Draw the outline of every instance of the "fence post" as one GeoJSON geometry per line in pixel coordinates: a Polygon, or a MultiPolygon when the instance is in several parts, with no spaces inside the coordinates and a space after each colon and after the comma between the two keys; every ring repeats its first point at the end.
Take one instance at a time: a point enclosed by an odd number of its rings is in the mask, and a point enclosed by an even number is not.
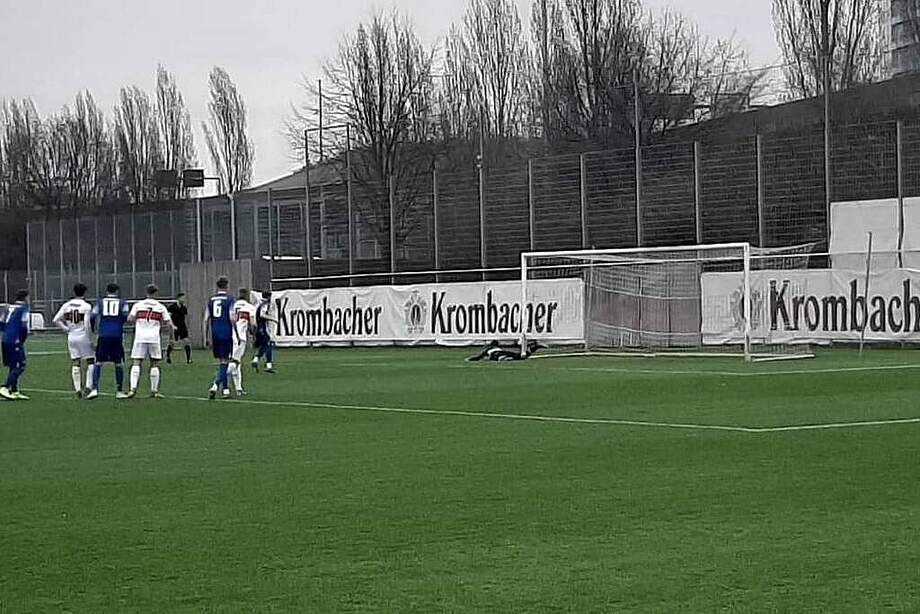
{"type": "Polygon", "coordinates": [[[46,305],[45,304],[47,312],[48,292],[48,281],[47,258],[48,254],[47,243],[47,219],[42,221],[42,251],[43,255],[42,259],[43,275],[43,293],[42,298],[46,305]]]}
{"type": "Polygon", "coordinates": [[[99,296],[100,284],[100,279],[99,262],[100,258],[99,251],[99,243],[100,245],[99,232],[98,215],[93,217],[94,229],[94,289],[95,287],[94,294],[99,296]]]}
{"type": "Polygon", "coordinates": [[[196,197],[196,258],[199,263],[203,261],[203,246],[202,223],[202,216],[201,199],[196,197]]]}
{"type": "Polygon", "coordinates": [[[439,225],[439,198],[438,175],[437,168],[433,168],[432,173],[433,233],[434,267],[436,272],[435,277],[435,282],[440,282],[440,276],[438,272],[440,269],[440,248],[439,225]]]}
{"type": "Polygon", "coordinates": [[[82,283],[82,263],[80,221],[79,217],[75,217],[75,223],[76,227],[75,230],[76,256],[77,281],[82,283]]]}
{"type": "Polygon", "coordinates": [[[63,247],[64,244],[63,239],[63,219],[58,219],[59,233],[59,279],[60,295],[61,297],[65,296],[64,262],[63,247]]]}
{"type": "Polygon", "coordinates": [[[326,207],[326,195],[322,185],[319,187],[320,195],[319,209],[320,219],[320,259],[325,260],[327,259],[327,251],[328,247],[327,242],[327,230],[326,207]]]}
{"type": "Polygon", "coordinates": [[[480,245],[480,267],[482,271],[481,277],[484,282],[486,279],[486,274],[485,270],[487,266],[485,215],[485,156],[484,148],[485,132],[484,111],[482,106],[480,106],[479,139],[479,223],[480,245]]]}
{"type": "Polygon", "coordinates": [[[156,254],[154,228],[154,214],[151,210],[149,214],[150,248],[151,278],[151,283],[156,285],[156,254]]]}
{"type": "Polygon", "coordinates": [[[132,298],[137,298],[137,273],[136,250],[135,231],[136,233],[135,212],[132,204],[130,215],[130,237],[131,259],[131,271],[132,277],[131,282],[132,298]]]}
{"type": "MultiPolygon", "coordinates": [[[[354,228],[352,170],[351,155],[351,126],[347,123],[346,128],[346,190],[347,212],[347,242],[348,272],[351,277],[354,273],[354,228]]],[[[354,279],[349,276],[349,285],[353,285],[354,279]]]]}
{"type": "Polygon", "coordinates": [[[283,256],[282,237],[282,203],[280,199],[275,203],[275,234],[276,232],[275,241],[275,250],[278,256],[283,256]]]}
{"type": "Polygon", "coordinates": [[[66,293],[66,285],[64,282],[64,220],[58,218],[58,261],[59,259],[58,268],[59,272],[58,277],[58,284],[61,288],[61,297],[63,298],[66,293]]]}
{"type": "Polygon", "coordinates": [[[251,205],[252,214],[251,215],[252,219],[253,237],[253,250],[252,257],[255,261],[261,259],[260,240],[260,230],[259,226],[260,220],[260,207],[258,203],[254,201],[251,205]]]}
{"type": "Polygon", "coordinates": [[[831,145],[831,130],[830,121],[831,109],[830,94],[829,58],[825,55],[823,59],[824,85],[824,146],[825,180],[825,192],[826,238],[827,242],[826,251],[830,253],[831,227],[832,172],[831,145]]]}
{"type": "Polygon", "coordinates": [[[176,277],[177,273],[176,260],[175,237],[176,233],[174,211],[170,208],[169,213],[170,243],[170,296],[175,297],[177,293],[177,281],[176,277]]]}
{"type": "Polygon", "coordinates": [[[643,241],[642,206],[641,208],[642,194],[642,169],[641,146],[641,118],[638,75],[638,68],[634,73],[633,77],[634,93],[634,117],[635,149],[636,215],[636,227],[637,247],[642,247],[643,241]]]}
{"type": "Polygon", "coordinates": [[[694,168],[694,197],[695,219],[695,238],[698,245],[703,243],[702,220],[701,209],[702,199],[701,186],[702,188],[701,175],[701,143],[698,141],[694,141],[693,146],[694,168]]]}
{"type": "Polygon", "coordinates": [[[758,222],[758,238],[760,247],[766,247],[765,218],[765,197],[764,180],[763,157],[763,148],[762,135],[756,134],[756,167],[758,222]]]}
{"type": "Polygon", "coordinates": [[[586,156],[583,152],[579,157],[580,171],[580,214],[582,242],[582,248],[587,250],[588,246],[587,204],[586,160],[586,156]]]}
{"type": "Polygon", "coordinates": [[[26,221],[26,253],[27,257],[26,278],[26,285],[29,290],[34,293],[35,289],[33,285],[32,273],[31,262],[32,253],[31,238],[31,223],[26,221]]]}
{"type": "Polygon", "coordinates": [[[396,242],[395,213],[395,180],[393,174],[388,177],[389,222],[390,260],[391,285],[395,285],[395,275],[393,275],[397,270],[396,242]]]}
{"type": "Polygon", "coordinates": [[[112,241],[113,245],[112,249],[113,263],[113,276],[112,280],[113,282],[117,280],[118,268],[117,245],[117,229],[116,231],[117,223],[117,215],[112,215],[112,241]]]}
{"type": "Polygon", "coordinates": [[[8,270],[4,270],[3,274],[4,298],[4,303],[10,303],[9,296],[8,270]]]}
{"type": "Polygon", "coordinates": [[[899,267],[903,267],[903,249],[905,229],[904,204],[903,155],[903,124],[901,120],[896,121],[896,142],[897,164],[897,184],[898,206],[898,259],[899,267]]]}
{"type": "MultiPolygon", "coordinates": [[[[306,254],[305,254],[307,269],[307,276],[313,278],[313,258],[311,209],[310,180],[310,169],[308,148],[305,147],[305,209],[305,248],[306,254]]],[[[312,280],[308,286],[312,288],[312,280]]],[[[306,143],[306,130],[305,132],[305,145],[306,143]]]]}
{"type": "Polygon", "coordinates": [[[268,245],[269,271],[270,279],[274,279],[274,254],[272,233],[273,227],[273,199],[272,188],[267,188],[268,232],[268,245]]]}
{"type": "Polygon", "coordinates": [[[536,243],[535,238],[535,212],[534,201],[533,178],[533,160],[528,158],[528,215],[530,246],[530,251],[535,251],[535,247],[536,243]]]}
{"type": "Polygon", "coordinates": [[[208,214],[209,220],[209,226],[208,230],[209,238],[209,261],[213,263],[216,261],[216,222],[215,207],[212,206],[208,214]]]}
{"type": "Polygon", "coordinates": [[[237,229],[236,202],[234,196],[232,193],[228,195],[230,208],[230,221],[231,243],[231,260],[237,260],[238,256],[237,229]]]}

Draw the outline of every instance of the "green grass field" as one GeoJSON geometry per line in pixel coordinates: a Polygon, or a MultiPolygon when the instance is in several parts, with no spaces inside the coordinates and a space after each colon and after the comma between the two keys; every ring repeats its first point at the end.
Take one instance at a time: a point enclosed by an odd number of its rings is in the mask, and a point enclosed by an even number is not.
{"type": "MultiPolygon", "coordinates": [[[[722,359],[553,359],[514,364],[467,364],[464,350],[411,349],[347,350],[281,351],[276,375],[246,373],[249,400],[202,401],[214,367],[201,351],[194,366],[165,366],[163,390],[168,400],[78,401],[68,396],[69,371],[65,354],[32,355],[24,387],[33,401],[0,404],[0,612],[424,612],[863,612],[920,610],[920,420],[920,354],[911,351],[823,352],[815,360],[751,365],[722,359]]],[[[64,349],[58,337],[36,340],[32,352],[64,349]]],[[[109,366],[102,381],[110,393],[114,374],[109,366]]]]}

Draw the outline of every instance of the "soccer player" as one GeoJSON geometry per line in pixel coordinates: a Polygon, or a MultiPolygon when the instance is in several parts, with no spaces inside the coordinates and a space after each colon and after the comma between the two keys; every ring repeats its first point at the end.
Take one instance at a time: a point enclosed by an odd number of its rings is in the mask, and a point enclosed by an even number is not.
{"type": "Polygon", "coordinates": [[[187,322],[188,309],[185,300],[185,294],[181,292],[176,295],[176,302],[170,305],[168,309],[175,331],[167,346],[166,359],[167,364],[171,364],[171,356],[174,346],[174,340],[177,344],[181,343],[184,349],[187,364],[192,364],[191,351],[191,347],[187,322]]]}
{"type": "Polygon", "coordinates": [[[273,362],[273,351],[274,343],[271,337],[270,329],[270,325],[278,322],[272,314],[271,305],[271,299],[272,295],[270,291],[265,291],[262,295],[262,299],[257,307],[256,316],[256,331],[254,345],[257,350],[257,354],[252,361],[252,367],[258,371],[260,360],[264,357],[266,361],[266,372],[270,373],[274,373],[273,362]]]}
{"type": "Polygon", "coordinates": [[[484,360],[497,362],[526,360],[531,355],[535,353],[540,349],[544,349],[546,347],[534,340],[530,340],[527,345],[527,352],[520,352],[517,345],[510,347],[504,347],[500,345],[498,341],[492,341],[478,354],[467,358],[467,362],[476,362],[484,360]]]}
{"type": "Polygon", "coordinates": [[[91,390],[86,394],[86,399],[94,399],[99,396],[98,390],[104,362],[114,364],[117,389],[116,398],[123,399],[128,397],[123,391],[124,381],[124,349],[123,344],[124,326],[130,311],[128,303],[119,296],[120,288],[115,282],[107,285],[107,293],[93,308],[92,317],[98,332],[96,351],[96,362],[93,370],[92,385],[91,390]]]}
{"type": "Polygon", "coordinates": [[[25,343],[29,334],[30,320],[30,309],[28,304],[29,290],[18,290],[14,303],[7,306],[2,339],[0,343],[3,365],[9,369],[8,376],[4,386],[0,387],[0,398],[7,400],[29,400],[19,389],[19,382],[26,368],[26,360],[25,343]]]}
{"type": "Polygon", "coordinates": [[[150,398],[163,398],[159,392],[160,378],[161,374],[159,364],[162,358],[161,339],[161,327],[164,323],[172,327],[171,317],[166,307],[157,300],[158,288],[152,284],[146,287],[146,298],[134,304],[128,316],[128,322],[135,322],[135,329],[134,340],[131,353],[132,365],[130,373],[130,387],[127,397],[134,398],[140,381],[142,366],[144,359],[150,359],[150,398]]]}
{"type": "Polygon", "coordinates": [[[78,283],[73,287],[74,298],[63,304],[51,322],[68,334],[68,349],[72,363],[71,370],[72,382],[77,398],[82,398],[86,391],[90,390],[92,386],[94,355],[91,337],[91,319],[92,307],[85,299],[87,288],[84,284],[78,283]],[[85,385],[83,377],[85,367],[85,385]]]}
{"type": "Polygon", "coordinates": [[[238,297],[233,306],[234,336],[234,344],[229,367],[229,374],[233,381],[237,396],[241,397],[246,395],[242,382],[242,371],[241,364],[247,348],[250,331],[254,328],[256,319],[256,307],[249,302],[249,289],[241,288],[238,293],[238,297]]]}
{"type": "Polygon", "coordinates": [[[229,280],[222,276],[216,281],[217,293],[208,300],[205,313],[204,322],[205,329],[204,334],[206,342],[211,345],[213,355],[219,362],[217,375],[209,391],[209,399],[214,399],[219,391],[227,399],[230,395],[228,377],[230,360],[232,353],[234,336],[233,313],[234,298],[228,294],[229,280]]]}

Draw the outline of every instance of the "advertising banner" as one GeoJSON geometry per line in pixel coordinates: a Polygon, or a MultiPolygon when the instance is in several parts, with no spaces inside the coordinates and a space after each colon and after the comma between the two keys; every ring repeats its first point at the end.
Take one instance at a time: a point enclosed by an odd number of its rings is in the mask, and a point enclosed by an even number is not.
{"type": "MultiPolygon", "coordinates": [[[[816,270],[751,271],[752,339],[769,343],[824,341],[858,341],[864,325],[866,341],[920,341],[920,270],[896,269],[870,275],[867,297],[865,273],[821,269],[816,270]]],[[[741,273],[704,273],[702,277],[702,328],[704,344],[741,343],[744,329],[743,278],[741,273]]]]}
{"type": "Polygon", "coordinates": [[[346,344],[428,344],[461,345],[480,344],[494,339],[510,341],[519,338],[521,323],[526,329],[528,338],[563,343],[579,343],[584,337],[584,311],[583,282],[579,279],[528,281],[528,303],[521,306],[521,287],[518,281],[428,284],[409,286],[383,286],[281,291],[272,295],[273,309],[278,320],[275,341],[281,347],[346,344]]]}

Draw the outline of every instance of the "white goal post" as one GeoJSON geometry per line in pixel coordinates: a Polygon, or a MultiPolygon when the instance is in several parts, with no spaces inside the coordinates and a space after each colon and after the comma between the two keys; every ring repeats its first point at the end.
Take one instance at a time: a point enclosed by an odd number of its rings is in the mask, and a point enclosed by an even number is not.
{"type": "MultiPolygon", "coordinates": [[[[740,357],[747,361],[772,360],[812,356],[803,344],[773,343],[769,331],[752,329],[763,307],[763,291],[752,289],[752,269],[806,269],[813,244],[784,248],[756,248],[745,242],[731,243],[662,247],[526,252],[521,254],[521,299],[524,306],[535,299],[535,280],[578,279],[583,283],[584,339],[577,352],[620,354],[740,357]]],[[[522,320],[520,344],[526,349],[528,332],[522,320]]]]}

